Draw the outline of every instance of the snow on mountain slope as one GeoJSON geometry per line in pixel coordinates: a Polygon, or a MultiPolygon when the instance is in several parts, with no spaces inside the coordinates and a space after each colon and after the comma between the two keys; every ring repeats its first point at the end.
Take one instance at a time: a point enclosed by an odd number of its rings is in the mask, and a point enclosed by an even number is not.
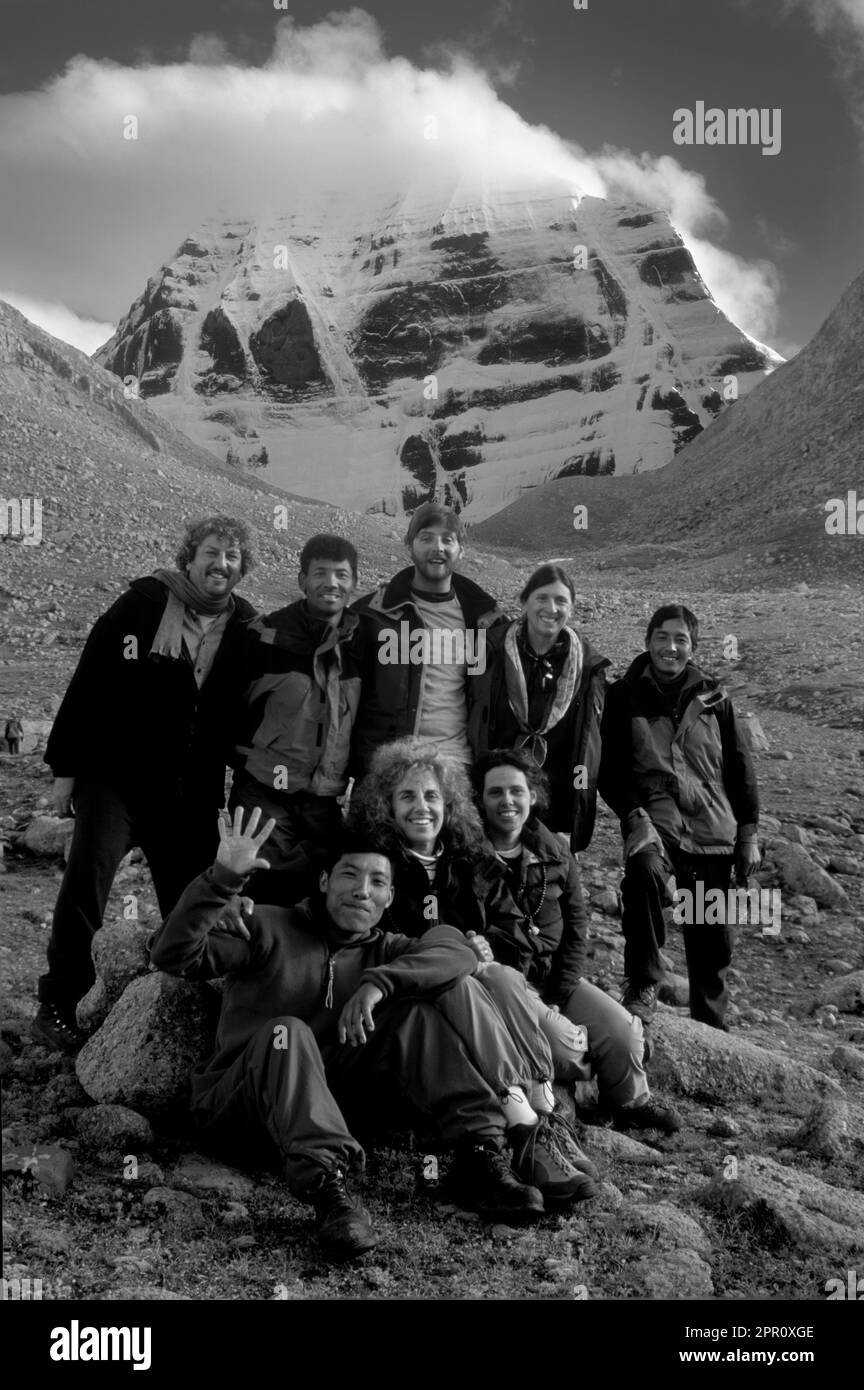
{"type": "Polygon", "coordinates": [[[154,277],[95,359],[117,374],[139,378],[141,394],[172,423],[224,459],[229,448],[248,460],[266,448],[266,477],[285,487],[358,509],[409,510],[432,495],[450,501],[475,520],[494,513],[532,487],[563,476],[645,472],[662,467],[722,411],[734,390],[745,396],[781,359],[748,338],[718,310],[666,213],[579,195],[546,175],[532,187],[509,187],[471,180],[449,188],[417,187],[392,198],[369,191],[366,206],[290,193],[274,199],[294,211],[259,210],[253,219],[215,217],[184,242],[171,264],[154,277]]]}

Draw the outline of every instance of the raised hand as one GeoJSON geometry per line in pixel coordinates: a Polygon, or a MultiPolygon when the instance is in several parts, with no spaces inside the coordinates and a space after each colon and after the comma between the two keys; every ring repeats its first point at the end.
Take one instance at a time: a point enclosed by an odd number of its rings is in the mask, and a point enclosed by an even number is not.
{"type": "Polygon", "coordinates": [[[245,830],[243,826],[244,809],[237,806],[233,819],[228,811],[221,812],[218,825],[220,841],[215,861],[239,875],[247,875],[257,869],[269,869],[269,862],[259,855],[260,848],[270,835],[276,823],[273,817],[269,819],[260,831],[256,833],[262,813],[260,807],[256,807],[251,811],[245,830]]]}

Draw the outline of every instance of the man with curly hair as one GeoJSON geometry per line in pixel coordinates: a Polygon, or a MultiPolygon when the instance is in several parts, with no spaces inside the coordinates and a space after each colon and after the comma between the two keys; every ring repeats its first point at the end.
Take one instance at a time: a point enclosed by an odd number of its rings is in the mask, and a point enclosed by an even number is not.
{"type": "Polygon", "coordinates": [[[179,550],[176,570],[157,569],[152,575],[131,581],[128,590],[95,622],[56,716],[44,755],[54,774],[54,804],[61,817],[74,808],[75,826],[47,949],[48,972],[39,979],[39,1010],[31,1028],[35,1039],[54,1050],[75,1052],[85,1037],[76,1025],[76,1005],[95,981],[90,951],[120,862],[133,845],[146,855],[161,913],[167,915],[187,883],[212,861],[218,841],[217,816],[222,805],[230,736],[240,699],[238,651],[243,625],[254,616],[254,607],[231,592],[252,565],[250,538],[244,523],[226,516],[210,516],[188,526],[179,550]]]}

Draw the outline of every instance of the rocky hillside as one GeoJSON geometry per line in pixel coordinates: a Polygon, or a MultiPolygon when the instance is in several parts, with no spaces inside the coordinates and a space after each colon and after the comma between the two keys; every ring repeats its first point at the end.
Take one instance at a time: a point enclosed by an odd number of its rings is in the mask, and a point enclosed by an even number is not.
{"type": "Polygon", "coordinates": [[[724,381],[745,396],[781,358],[744,335],[717,308],[664,211],[576,196],[549,180],[537,189],[425,189],[347,209],[343,200],[295,201],[293,212],[207,223],[188,238],[132,306],[96,359],[122,378],[134,376],[153,408],[223,460],[229,449],[243,457],[267,457],[267,477],[287,488],[354,507],[409,510],[434,494],[450,500],[473,520],[487,516],[532,487],[555,478],[647,472],[661,467],[727,409],[724,381]]]}
{"type": "Polygon", "coordinates": [[[568,479],[540,487],[476,528],[475,535],[483,544],[519,549],[547,549],[588,551],[608,564],[627,559],[640,546],[645,563],[663,567],[694,557],[725,557],[717,572],[742,564],[752,581],[771,580],[771,565],[810,583],[827,576],[859,580],[864,570],[864,547],[860,534],[832,535],[826,531],[826,502],[857,490],[857,498],[864,502],[864,376],[860,367],[864,341],[864,274],[854,281],[811,342],[791,361],[780,366],[755,394],[729,407],[713,427],[688,444],[667,469],[644,478],[568,479]],[[574,538],[573,513],[578,505],[588,506],[588,526],[574,538]]]}

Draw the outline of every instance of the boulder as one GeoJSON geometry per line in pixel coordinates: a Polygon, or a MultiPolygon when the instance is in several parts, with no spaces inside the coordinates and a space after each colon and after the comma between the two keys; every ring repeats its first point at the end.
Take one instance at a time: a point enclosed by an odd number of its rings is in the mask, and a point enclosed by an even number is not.
{"type": "Polygon", "coordinates": [[[864,1080],[864,1050],[849,1044],[840,1044],[831,1052],[830,1061],[836,1069],[859,1080],[864,1080]]]}
{"type": "Polygon", "coordinates": [[[736,1177],[728,1179],[718,1175],[697,1196],[711,1209],[746,1218],[751,1229],[771,1245],[780,1238],[809,1251],[815,1245],[841,1253],[864,1252],[864,1193],[831,1186],[808,1172],[783,1165],[767,1156],[751,1154],[739,1158],[736,1177]]]}
{"type": "Polygon", "coordinates": [[[823,1097],[815,1103],[794,1139],[795,1144],[818,1157],[833,1160],[843,1157],[848,1147],[848,1133],[847,1106],[842,1096],[831,1095],[823,1097]]]}
{"type": "Polygon", "coordinates": [[[686,977],[671,973],[665,977],[658,990],[658,997],[660,1001],[673,1006],[683,1007],[689,1005],[689,981],[686,977]]]}
{"type": "Polygon", "coordinates": [[[864,968],[835,978],[825,983],[818,991],[811,1006],[811,1014],[826,1006],[833,1006],[841,1012],[853,1014],[864,1014],[864,968]]]}
{"type": "Polygon", "coordinates": [[[653,1048],[651,1066],[652,1083],[659,1088],[668,1087],[704,1104],[738,1105],[742,1102],[761,1103],[769,1096],[787,1105],[798,1113],[824,1094],[839,1091],[838,1083],[823,1073],[800,1062],[797,1057],[762,1048],[737,1036],[692,1020],[663,1012],[657,1014],[652,1029],[653,1048]]]}
{"type": "Polygon", "coordinates": [[[101,1027],[86,1043],[76,1058],[76,1071],[81,1084],[92,1099],[102,1103],[126,1105],[146,1113],[158,1113],[188,1104],[190,1071],[205,1060],[213,1049],[212,994],[202,987],[156,972],[132,981],[101,1027]]]}
{"type": "Polygon", "coordinates": [[[696,1299],[711,1299],[715,1295],[710,1267],[694,1250],[678,1249],[645,1257],[626,1267],[626,1273],[636,1284],[643,1296],[653,1300],[696,1299]]]}
{"type": "Polygon", "coordinates": [[[581,1141],[590,1157],[604,1156],[619,1162],[657,1166],[665,1164],[668,1160],[666,1154],[639,1142],[622,1133],[604,1127],[586,1127],[582,1130],[581,1141]]]}
{"type": "Polygon", "coordinates": [[[92,953],[97,978],[92,988],[78,1004],[77,1019],[79,1026],[93,1030],[101,1026],[110,1011],[132,980],[150,972],[148,942],[151,930],[126,920],[107,924],[93,936],[92,953]]]}
{"type": "Polygon", "coordinates": [[[32,1144],[29,1148],[4,1148],[2,1158],[2,1170],[4,1174],[8,1172],[29,1173],[38,1185],[58,1196],[64,1196],[75,1173],[74,1161],[69,1151],[58,1146],[32,1144]]]}
{"type": "Polygon", "coordinates": [[[142,1200],[142,1205],[160,1216],[170,1218],[172,1222],[189,1227],[201,1228],[207,1224],[200,1201],[192,1195],[166,1187],[155,1187],[146,1192],[142,1200]]]}
{"type": "Polygon", "coordinates": [[[251,1178],[241,1171],[195,1153],[183,1154],[174,1170],[171,1179],[176,1187],[206,1196],[218,1195],[236,1199],[248,1199],[254,1196],[255,1186],[251,1178]]]}
{"type": "Polygon", "coordinates": [[[748,749],[755,752],[761,752],[768,751],[770,744],[759,719],[755,714],[746,712],[739,712],[736,721],[743,742],[748,749]]]}
{"type": "Polygon", "coordinates": [[[849,903],[847,893],[831,876],[814,861],[803,846],[779,839],[771,843],[770,853],[784,887],[813,898],[818,905],[829,908],[847,908],[849,903]]]}
{"type": "Polygon", "coordinates": [[[134,1151],[148,1148],[155,1141],[150,1122],[143,1116],[128,1107],[112,1104],[100,1104],[82,1111],[77,1122],[77,1131],[84,1147],[92,1152],[134,1151]]]}
{"type": "Polygon", "coordinates": [[[693,1218],[666,1201],[649,1204],[634,1204],[619,1208],[618,1215],[621,1230],[628,1234],[641,1236],[660,1249],[690,1249],[703,1256],[709,1255],[711,1251],[711,1241],[700,1224],[693,1218]]]}
{"type": "Polygon", "coordinates": [[[32,854],[45,857],[60,857],[65,861],[68,855],[68,849],[74,830],[74,818],[59,818],[54,816],[36,815],[30,823],[24,833],[22,841],[23,847],[32,854]]]}

